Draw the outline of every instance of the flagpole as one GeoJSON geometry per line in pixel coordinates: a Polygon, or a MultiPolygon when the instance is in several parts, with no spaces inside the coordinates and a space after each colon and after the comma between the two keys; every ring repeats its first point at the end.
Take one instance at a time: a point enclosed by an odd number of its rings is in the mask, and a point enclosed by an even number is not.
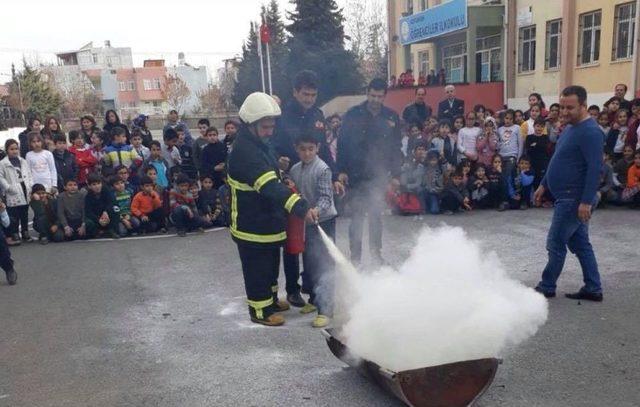
{"type": "Polygon", "coordinates": [[[260,34],[257,42],[258,48],[258,54],[260,62],[261,77],[262,89],[263,93],[266,93],[265,83],[265,79],[264,66],[263,60],[262,45],[261,37],[260,34]]]}
{"type": "Polygon", "coordinates": [[[269,88],[269,95],[273,95],[272,85],[272,81],[271,66],[270,59],[269,42],[266,42],[267,63],[268,82],[269,88]]]}

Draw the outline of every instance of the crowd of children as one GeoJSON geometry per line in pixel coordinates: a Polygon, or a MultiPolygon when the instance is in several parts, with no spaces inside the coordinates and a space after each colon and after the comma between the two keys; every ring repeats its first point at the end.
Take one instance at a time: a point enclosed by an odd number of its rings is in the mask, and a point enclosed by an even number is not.
{"type": "MultiPolygon", "coordinates": [[[[455,117],[453,121],[430,118],[423,123],[407,123],[403,142],[405,158],[399,182],[388,188],[387,200],[396,212],[404,214],[439,213],[449,214],[477,209],[526,209],[532,206],[532,196],[542,180],[564,126],[559,114],[560,106],[554,103],[547,110],[539,94],[532,94],[529,99],[529,108],[526,112],[508,109],[494,113],[479,104],[464,116],[455,117]]],[[[640,99],[626,101],[618,97],[611,97],[602,108],[593,104],[588,110],[592,118],[597,120],[603,132],[604,159],[598,196],[600,207],[610,204],[640,207],[640,136],[640,99]]],[[[547,194],[543,200],[543,207],[553,206],[553,196],[547,194]]]]}
{"type": "Polygon", "coordinates": [[[185,139],[186,125],[166,126],[161,142],[154,140],[144,128],[136,127],[130,132],[127,126],[119,122],[117,115],[101,130],[95,126],[95,120],[90,116],[82,117],[82,129],[69,131],[68,139],[55,119],[47,119],[45,130],[39,131],[40,120],[31,118],[28,130],[19,137],[21,142],[11,139],[6,141],[0,166],[0,187],[8,221],[5,226],[3,217],[3,239],[10,246],[35,240],[29,234],[29,207],[33,213],[33,228],[38,234],[38,240],[43,244],[68,240],[101,237],[117,238],[154,232],[167,233],[168,227],[174,227],[180,237],[191,231],[203,231],[206,227],[228,226],[230,213],[229,191],[225,183],[225,161],[239,125],[233,121],[226,122],[224,139],[220,138],[218,131],[206,118],[199,121],[200,137],[189,144],[185,139]]]}

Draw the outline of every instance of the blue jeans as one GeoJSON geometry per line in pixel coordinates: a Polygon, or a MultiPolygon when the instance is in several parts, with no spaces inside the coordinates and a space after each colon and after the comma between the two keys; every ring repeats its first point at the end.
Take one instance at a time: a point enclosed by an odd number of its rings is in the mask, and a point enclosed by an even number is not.
{"type": "Polygon", "coordinates": [[[548,253],[548,262],[542,274],[542,279],[538,284],[538,288],[547,293],[555,292],[557,281],[563,268],[567,252],[567,248],[578,257],[583,273],[584,286],[580,291],[590,293],[601,293],[602,291],[598,266],[588,234],[588,223],[581,222],[578,217],[578,211],[579,201],[568,199],[560,199],[555,202],[554,212],[551,226],[549,230],[546,245],[548,253]]]}
{"type": "Polygon", "coordinates": [[[424,206],[425,212],[432,214],[440,214],[439,199],[439,194],[428,192],[424,192],[424,206]]]}

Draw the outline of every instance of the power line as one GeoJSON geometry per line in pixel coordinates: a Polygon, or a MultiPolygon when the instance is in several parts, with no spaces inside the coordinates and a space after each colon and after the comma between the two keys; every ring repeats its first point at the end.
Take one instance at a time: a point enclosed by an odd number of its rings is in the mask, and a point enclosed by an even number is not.
{"type": "MultiPolygon", "coordinates": [[[[164,51],[146,51],[142,52],[138,51],[132,52],[132,55],[140,55],[163,54],[176,54],[183,52],[188,55],[205,56],[226,56],[238,54],[241,52],[221,51],[214,52],[208,51],[178,51],[172,50],[170,51],[166,50],[164,51]]],[[[70,51],[27,48],[0,47],[0,52],[9,52],[14,53],[29,52],[46,53],[55,54],[69,52],[75,52],[81,50],[70,51]]],[[[117,49],[121,47],[113,47],[117,49]]]]}

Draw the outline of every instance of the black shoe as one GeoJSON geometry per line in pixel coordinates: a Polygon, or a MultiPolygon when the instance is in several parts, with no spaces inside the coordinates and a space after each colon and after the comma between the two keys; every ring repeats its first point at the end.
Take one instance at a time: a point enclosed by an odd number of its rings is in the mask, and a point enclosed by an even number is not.
{"type": "Polygon", "coordinates": [[[11,270],[7,271],[6,272],[6,278],[9,285],[15,285],[17,282],[17,274],[13,268],[11,270]]]}
{"type": "Polygon", "coordinates": [[[547,292],[543,291],[540,287],[535,287],[534,290],[539,293],[543,295],[544,295],[545,298],[552,298],[556,297],[556,293],[554,292],[547,292]]]}
{"type": "Polygon", "coordinates": [[[41,245],[45,245],[49,243],[49,239],[45,236],[42,236],[38,238],[38,240],[41,245]]]}
{"type": "Polygon", "coordinates": [[[24,232],[23,234],[22,232],[22,240],[23,242],[27,242],[29,243],[34,241],[34,240],[30,235],[28,232],[24,232]]]}
{"type": "Polygon", "coordinates": [[[117,233],[112,231],[109,232],[109,237],[113,238],[112,239],[118,240],[122,237],[117,233]]]}
{"type": "Polygon", "coordinates": [[[300,294],[301,293],[296,293],[294,294],[288,294],[287,297],[287,302],[293,306],[299,308],[303,307],[307,303],[305,301],[300,294]]]}
{"type": "Polygon", "coordinates": [[[177,230],[177,236],[181,237],[185,237],[186,235],[186,231],[184,229],[181,229],[177,230]]]}
{"type": "Polygon", "coordinates": [[[582,291],[579,291],[575,293],[569,293],[565,294],[565,297],[570,299],[579,300],[585,300],[597,302],[602,302],[603,300],[603,294],[601,293],[590,293],[582,291]]]}

